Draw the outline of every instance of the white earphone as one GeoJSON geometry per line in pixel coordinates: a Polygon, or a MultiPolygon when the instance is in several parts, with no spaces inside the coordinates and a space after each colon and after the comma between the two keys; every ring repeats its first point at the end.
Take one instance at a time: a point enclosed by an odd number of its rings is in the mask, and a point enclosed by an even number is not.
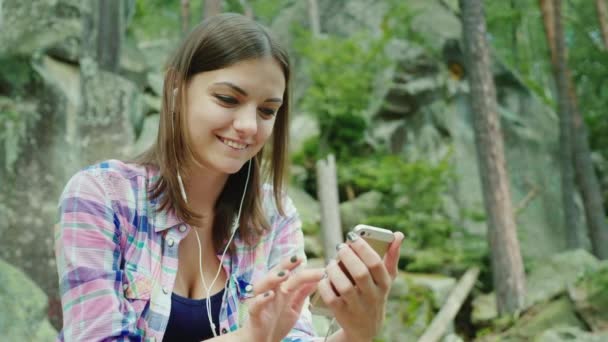
{"type": "MultiPolygon", "coordinates": [[[[232,242],[236,232],[239,227],[240,218],[243,204],[246,193],[250,175],[252,161],[251,158],[248,162],[247,176],[246,180],[237,214],[233,221],[231,228],[231,235],[229,240],[225,247],[220,260],[220,264],[213,280],[209,286],[207,286],[202,269],[202,247],[197,229],[194,229],[197,239],[199,250],[199,271],[203,286],[206,292],[206,297],[205,301],[208,320],[214,337],[217,337],[216,326],[212,318],[210,299],[210,289],[213,287],[219,276],[227,250],[232,242]]],[[[178,88],[174,88],[171,102],[172,128],[173,140],[175,137],[174,123],[175,117],[175,103],[178,92],[178,88]]],[[[177,178],[182,197],[187,204],[188,202],[187,196],[182,178],[179,171],[177,171],[177,178]]]]}

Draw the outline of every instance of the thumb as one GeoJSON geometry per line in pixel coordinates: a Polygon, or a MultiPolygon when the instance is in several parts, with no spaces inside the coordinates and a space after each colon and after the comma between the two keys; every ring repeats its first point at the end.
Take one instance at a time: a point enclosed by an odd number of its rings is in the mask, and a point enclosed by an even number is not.
{"type": "Polygon", "coordinates": [[[391,244],[384,258],[385,266],[393,280],[396,277],[398,268],[398,263],[400,255],[400,248],[402,243],[404,239],[404,235],[400,232],[395,232],[395,240],[391,244]]]}

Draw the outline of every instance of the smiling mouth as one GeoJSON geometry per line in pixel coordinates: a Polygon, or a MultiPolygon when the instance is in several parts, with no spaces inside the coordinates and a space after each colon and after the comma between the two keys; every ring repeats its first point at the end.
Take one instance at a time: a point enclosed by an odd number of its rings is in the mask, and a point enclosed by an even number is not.
{"type": "Polygon", "coordinates": [[[249,146],[246,144],[244,144],[236,142],[232,140],[226,139],[218,136],[218,139],[224,144],[236,150],[243,150],[247,148],[249,146]]]}

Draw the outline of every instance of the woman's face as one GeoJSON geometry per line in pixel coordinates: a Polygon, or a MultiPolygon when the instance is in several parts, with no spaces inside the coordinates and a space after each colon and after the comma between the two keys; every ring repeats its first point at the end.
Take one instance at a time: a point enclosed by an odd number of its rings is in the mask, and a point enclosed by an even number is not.
{"type": "Polygon", "coordinates": [[[227,174],[236,173],[250,159],[258,153],[272,133],[276,115],[282,103],[285,86],[285,79],[281,68],[274,58],[266,57],[257,59],[246,60],[225,68],[197,74],[189,81],[187,88],[186,124],[190,139],[189,143],[195,155],[196,161],[207,169],[227,174]]]}

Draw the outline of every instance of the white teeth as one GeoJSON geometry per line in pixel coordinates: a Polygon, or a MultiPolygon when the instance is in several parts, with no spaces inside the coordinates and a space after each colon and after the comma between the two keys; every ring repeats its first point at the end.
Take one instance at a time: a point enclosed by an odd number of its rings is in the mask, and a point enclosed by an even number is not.
{"type": "Polygon", "coordinates": [[[240,144],[230,140],[222,139],[221,140],[222,142],[227,145],[233,148],[238,149],[243,149],[247,147],[247,145],[245,144],[240,144]]]}

